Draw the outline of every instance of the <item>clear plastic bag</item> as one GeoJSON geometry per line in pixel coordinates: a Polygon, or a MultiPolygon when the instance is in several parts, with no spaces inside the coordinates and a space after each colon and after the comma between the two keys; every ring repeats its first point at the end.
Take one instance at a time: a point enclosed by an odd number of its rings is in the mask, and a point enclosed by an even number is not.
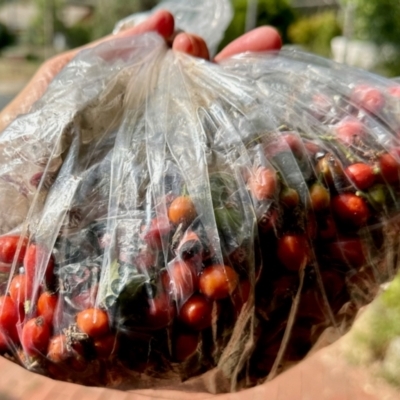
{"type": "Polygon", "coordinates": [[[1,281],[0,314],[1,350],[14,361],[51,377],[91,385],[123,388],[166,387],[215,392],[232,391],[270,379],[307,355],[330,328],[342,334],[350,327],[357,311],[375,297],[381,283],[391,280],[397,270],[399,189],[399,86],[390,81],[296,51],[267,54],[243,54],[218,65],[170,51],[158,35],[148,34],[131,38],[118,38],[81,53],[62,71],[30,113],[15,120],[0,136],[1,232],[0,241],[1,281]]]}
{"type": "Polygon", "coordinates": [[[136,25],[149,17],[150,15],[159,10],[167,10],[174,15],[175,23],[175,27],[177,31],[184,31],[198,35],[204,39],[208,47],[211,56],[215,55],[219,44],[223,38],[225,31],[232,19],[233,15],[233,10],[230,0],[204,0],[201,2],[194,0],[163,0],[155,7],[150,11],[146,12],[136,13],[123,19],[117,23],[114,29],[114,34],[129,27],[136,25]]]}

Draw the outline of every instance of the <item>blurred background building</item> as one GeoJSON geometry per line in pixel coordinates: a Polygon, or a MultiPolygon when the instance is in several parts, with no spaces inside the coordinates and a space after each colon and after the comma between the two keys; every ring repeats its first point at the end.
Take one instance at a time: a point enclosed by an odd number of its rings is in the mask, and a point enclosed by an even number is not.
{"type": "MultiPolygon", "coordinates": [[[[364,68],[389,77],[400,75],[400,0],[231,0],[235,13],[221,46],[225,45],[246,31],[264,24],[269,24],[279,28],[286,46],[295,46],[322,56],[364,68]]],[[[0,109],[23,87],[43,60],[66,49],[79,46],[110,33],[118,20],[136,12],[147,10],[158,4],[158,0],[0,0],[0,109]]]]}

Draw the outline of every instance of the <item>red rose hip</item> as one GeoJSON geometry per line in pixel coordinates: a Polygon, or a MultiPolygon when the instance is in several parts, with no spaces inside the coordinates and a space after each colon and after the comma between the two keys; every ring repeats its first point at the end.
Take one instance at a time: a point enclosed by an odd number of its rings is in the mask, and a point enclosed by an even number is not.
{"type": "Polygon", "coordinates": [[[192,329],[197,331],[205,329],[211,326],[212,320],[213,302],[208,299],[204,296],[200,294],[195,294],[189,299],[184,303],[179,312],[178,319],[184,324],[188,327],[192,329]]]}
{"type": "Polygon", "coordinates": [[[374,169],[370,165],[363,163],[356,163],[347,167],[345,171],[347,175],[355,186],[360,190],[366,190],[374,184],[375,180],[375,176],[374,169]]]}
{"type": "Polygon", "coordinates": [[[255,198],[259,201],[265,200],[271,198],[274,194],[276,190],[277,184],[276,172],[271,169],[263,167],[259,167],[254,174],[249,178],[248,182],[248,186],[250,191],[255,198]]]}
{"type": "Polygon", "coordinates": [[[117,352],[118,348],[118,343],[115,335],[113,334],[109,334],[107,335],[106,335],[96,339],[93,344],[96,352],[97,356],[103,358],[107,358],[111,356],[113,354],[117,352]]]}
{"type": "Polygon", "coordinates": [[[308,243],[306,237],[303,235],[294,235],[288,234],[283,236],[278,240],[278,244],[277,255],[280,262],[289,270],[293,271],[297,271],[305,267],[308,261],[309,255],[308,243]]]}
{"type": "Polygon", "coordinates": [[[48,292],[43,292],[39,297],[37,304],[37,309],[38,315],[43,317],[48,323],[52,323],[54,314],[57,307],[58,301],[58,297],[56,294],[48,292]]]}
{"type": "Polygon", "coordinates": [[[49,324],[41,317],[37,317],[27,321],[22,330],[21,341],[22,346],[28,355],[33,356],[42,353],[46,353],[47,350],[51,332],[49,324]]]}
{"type": "Polygon", "coordinates": [[[344,144],[349,146],[355,142],[359,138],[363,138],[365,135],[364,125],[358,119],[350,117],[346,117],[340,122],[336,125],[334,129],[337,139],[341,141],[344,144]]]}
{"type": "Polygon", "coordinates": [[[346,264],[353,268],[359,268],[364,265],[366,261],[366,257],[363,242],[358,238],[342,238],[334,242],[329,243],[327,247],[328,253],[331,259],[335,261],[346,264]]]}
{"type": "Polygon", "coordinates": [[[0,296],[0,330],[5,332],[12,331],[15,327],[17,323],[18,319],[17,307],[11,297],[7,296],[0,296]]]}
{"type": "Polygon", "coordinates": [[[59,363],[64,361],[68,359],[71,355],[71,351],[68,351],[67,346],[67,341],[65,335],[62,334],[55,336],[50,339],[47,351],[47,357],[51,362],[55,363],[59,363]]]}
{"type": "Polygon", "coordinates": [[[381,156],[379,160],[379,164],[381,175],[384,180],[390,184],[394,184],[399,182],[400,178],[400,163],[392,154],[386,153],[381,156]]]}
{"type": "Polygon", "coordinates": [[[199,333],[180,333],[175,336],[173,344],[173,355],[175,360],[179,362],[183,362],[195,353],[197,349],[199,342],[199,333]]]}
{"type": "Polygon", "coordinates": [[[32,295],[33,289],[33,284],[31,279],[25,274],[21,274],[14,276],[10,284],[9,290],[10,296],[13,300],[15,304],[20,305],[24,305],[25,301],[30,300],[32,295]]]}
{"type": "Polygon", "coordinates": [[[198,288],[198,279],[195,268],[194,266],[181,260],[175,260],[169,265],[168,270],[168,274],[165,278],[166,283],[170,283],[168,284],[166,290],[171,289],[174,300],[181,300],[186,301],[198,288]]]}
{"type": "Polygon", "coordinates": [[[143,239],[151,248],[160,249],[162,248],[162,238],[168,234],[171,230],[170,221],[165,217],[159,217],[151,219],[150,226],[145,231],[143,235],[143,239]]]}
{"type": "Polygon", "coordinates": [[[23,262],[25,273],[32,281],[34,280],[39,268],[41,263],[47,260],[47,265],[46,263],[44,275],[46,282],[51,282],[53,277],[54,265],[54,260],[53,255],[49,252],[43,247],[37,244],[31,244],[26,251],[26,253],[23,262]]]}
{"type": "Polygon", "coordinates": [[[0,262],[11,263],[16,255],[17,255],[17,263],[22,263],[25,255],[28,239],[24,237],[10,235],[0,237],[0,262]],[[19,247],[18,256],[17,253],[18,247],[19,247]]]}
{"type": "Polygon", "coordinates": [[[381,91],[377,88],[367,85],[363,84],[355,87],[351,95],[351,101],[355,103],[356,105],[365,109],[373,113],[378,113],[382,109],[385,104],[385,99],[381,91]]]}
{"type": "Polygon", "coordinates": [[[368,220],[370,216],[370,212],[367,204],[364,199],[354,194],[350,193],[344,193],[338,195],[333,198],[331,204],[333,213],[337,221],[343,225],[344,227],[348,226],[357,228],[365,225],[368,220]]]}
{"type": "Polygon", "coordinates": [[[175,307],[169,295],[169,294],[162,292],[152,299],[149,299],[149,308],[148,308],[145,322],[146,328],[152,330],[156,330],[164,328],[172,323],[175,316],[175,307]]]}

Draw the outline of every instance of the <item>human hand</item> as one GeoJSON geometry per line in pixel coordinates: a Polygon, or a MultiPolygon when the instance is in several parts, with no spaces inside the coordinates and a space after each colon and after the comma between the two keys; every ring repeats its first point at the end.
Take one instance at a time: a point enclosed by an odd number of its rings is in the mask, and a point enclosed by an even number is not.
{"type": "MultiPolygon", "coordinates": [[[[0,113],[0,133],[19,115],[27,113],[36,100],[40,98],[46,90],[48,86],[53,79],[62,69],[69,62],[83,49],[89,48],[97,45],[105,41],[118,37],[125,37],[152,31],[156,32],[168,40],[173,36],[174,30],[174,18],[169,12],[160,10],[147,20],[136,26],[121,32],[116,35],[111,35],[82,47],[62,53],[46,61],[39,69],[27,85],[0,113]]],[[[277,31],[271,27],[260,27],[244,35],[227,45],[214,59],[215,63],[233,55],[246,51],[256,51],[279,50],[281,46],[281,39],[277,31]]],[[[193,56],[202,58],[209,59],[209,55],[207,46],[203,39],[195,35],[187,33],[180,33],[173,39],[172,46],[173,50],[181,51],[193,56]]]]}
{"type": "MultiPolygon", "coordinates": [[[[266,385],[258,386],[244,393],[220,395],[219,399],[241,399],[250,397],[254,399],[277,398],[288,400],[297,399],[301,396],[312,398],[322,398],[323,390],[327,390],[330,395],[329,400],[337,399],[348,395],[347,390],[351,390],[351,394],[357,393],[359,399],[371,400],[376,398],[363,393],[363,386],[367,386],[366,382],[354,379],[354,384],[350,389],[342,383],[351,381],[352,375],[346,374],[347,370],[338,368],[334,369],[328,368],[318,359],[314,357],[308,359],[266,385]]],[[[8,376],[10,383],[10,396],[15,396],[17,391],[27,394],[19,398],[33,398],[33,390],[41,391],[42,395],[51,397],[51,392],[56,396],[59,392],[70,393],[72,399],[78,391],[81,398],[94,398],[99,397],[116,398],[123,397],[127,399],[137,400],[146,398],[152,394],[156,397],[159,393],[154,394],[147,390],[143,395],[132,393],[118,393],[99,388],[84,388],[65,382],[54,382],[47,378],[22,369],[1,357],[0,363],[4,364],[4,370],[11,371],[0,378],[0,386],[4,394],[4,383],[8,376]],[[15,388],[12,378],[19,374],[19,380],[24,383],[15,388]],[[38,384],[32,385],[33,380],[38,384]]],[[[42,96],[51,81],[61,70],[83,48],[79,48],[59,55],[45,62],[27,86],[0,115],[0,131],[18,115],[28,112],[33,103],[42,96]]],[[[270,27],[261,27],[242,36],[228,45],[212,61],[219,62],[226,58],[245,51],[256,51],[278,50],[281,46],[281,39],[276,30],[270,27]]],[[[99,41],[90,44],[84,48],[93,47],[103,41],[118,37],[124,37],[151,31],[155,31],[168,40],[172,36],[174,29],[174,22],[171,14],[161,11],[145,22],[137,26],[113,36],[109,36],[99,41]]],[[[173,50],[182,51],[193,56],[209,59],[208,49],[204,41],[200,37],[186,33],[180,33],[174,39],[172,43],[173,50]]],[[[173,392],[170,398],[180,399],[211,398],[211,395],[177,393],[173,392]]]]}
{"type": "Polygon", "coordinates": [[[98,400],[102,399],[117,400],[148,400],[157,398],[167,400],[242,400],[246,399],[259,400],[297,400],[301,399],[336,400],[352,399],[357,400],[378,400],[383,399],[394,400],[399,398],[396,388],[391,387],[382,380],[373,378],[370,370],[360,367],[349,365],[341,354],[340,347],[336,343],[321,350],[272,380],[243,391],[216,395],[211,394],[159,389],[150,389],[131,391],[121,391],[106,388],[82,386],[68,382],[55,381],[42,375],[33,373],[0,356],[0,367],[2,371],[0,375],[0,382],[1,398],[25,400],[38,399],[55,399],[61,398],[65,400],[98,400]],[[19,385],[14,385],[17,378],[19,385]]]}

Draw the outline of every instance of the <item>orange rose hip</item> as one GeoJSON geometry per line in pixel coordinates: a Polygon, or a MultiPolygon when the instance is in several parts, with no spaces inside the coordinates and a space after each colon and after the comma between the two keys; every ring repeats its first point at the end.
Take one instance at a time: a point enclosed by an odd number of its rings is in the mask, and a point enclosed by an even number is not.
{"type": "Polygon", "coordinates": [[[104,311],[100,309],[94,308],[89,308],[78,313],[76,318],[76,322],[79,329],[86,334],[91,337],[98,337],[107,334],[109,331],[109,323],[108,314],[104,311]]]}
{"type": "Polygon", "coordinates": [[[228,266],[222,265],[213,265],[204,269],[200,277],[199,282],[199,287],[201,292],[207,297],[214,300],[217,300],[225,298],[229,296],[233,293],[237,286],[239,281],[238,275],[234,269],[228,266]]]}

